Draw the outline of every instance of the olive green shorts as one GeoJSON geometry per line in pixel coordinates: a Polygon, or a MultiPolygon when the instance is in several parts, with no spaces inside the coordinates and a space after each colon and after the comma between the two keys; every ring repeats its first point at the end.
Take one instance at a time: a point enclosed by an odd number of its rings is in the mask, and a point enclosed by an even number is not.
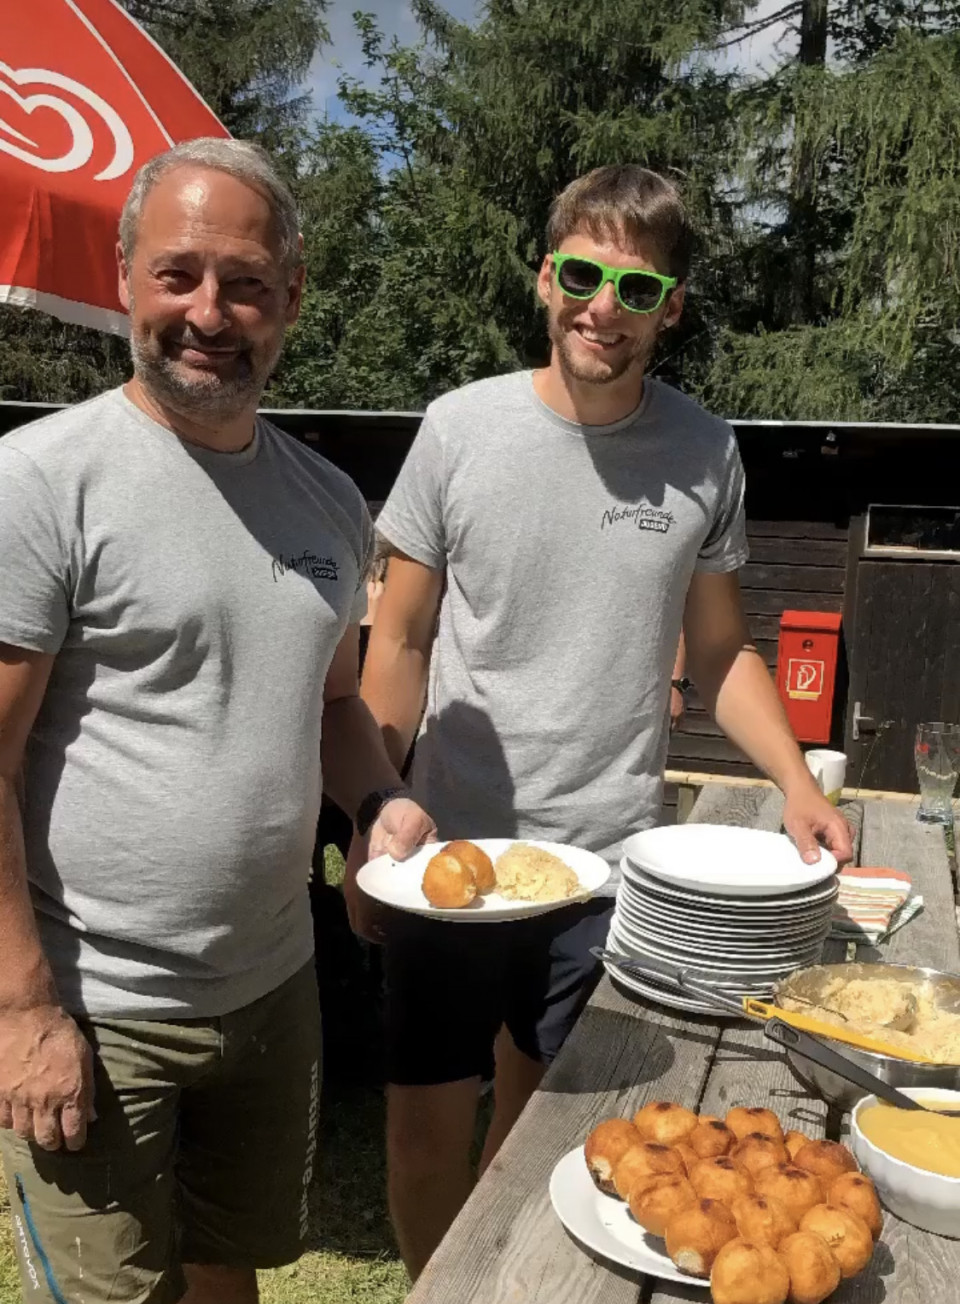
{"type": "Polygon", "coordinates": [[[41,1304],[171,1304],[184,1294],[183,1262],[261,1268],[293,1262],[302,1254],[307,1226],[307,1198],[314,1165],[320,1084],[320,1015],[312,963],[273,992],[244,1008],[219,1018],[168,1022],[97,1019],[78,1022],[95,1050],[95,1120],[83,1150],[46,1152],[0,1130],[24,1300],[41,1304]]]}

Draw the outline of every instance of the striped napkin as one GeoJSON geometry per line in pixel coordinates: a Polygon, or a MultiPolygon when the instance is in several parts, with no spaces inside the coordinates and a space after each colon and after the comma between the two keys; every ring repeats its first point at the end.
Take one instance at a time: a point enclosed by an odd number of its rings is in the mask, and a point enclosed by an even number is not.
{"type": "Polygon", "coordinates": [[[909,921],[923,906],[922,896],[911,893],[912,880],[906,872],[892,868],[848,867],[838,874],[839,894],[835,904],[830,937],[875,944],[889,936],[909,921]]]}

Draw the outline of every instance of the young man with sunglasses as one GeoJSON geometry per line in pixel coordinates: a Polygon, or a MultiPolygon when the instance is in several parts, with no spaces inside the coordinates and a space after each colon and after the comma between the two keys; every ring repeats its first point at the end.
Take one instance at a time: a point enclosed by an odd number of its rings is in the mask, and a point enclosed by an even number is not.
{"type": "MultiPolygon", "coordinates": [[[[642,167],[601,168],[567,187],[552,209],[537,290],[548,314],[551,355],[547,367],[471,384],[433,403],[377,525],[391,550],[387,581],[370,642],[362,690],[398,767],[402,764],[425,710],[413,766],[413,793],[436,817],[441,837],[517,836],[571,843],[600,852],[616,867],[623,837],[658,821],[668,737],[671,669],[683,627],[688,671],[722,728],[786,793],[785,824],[806,859],[816,860],[821,839],[842,859],[850,856],[849,830],[808,773],[763,662],[751,647],[739,600],[737,570],[746,560],[742,469],[731,427],[645,372],[659,336],[681,316],[691,245],[690,225],[674,187],[642,167]]],[[[609,896],[508,925],[452,924],[412,917],[388,921],[386,932],[389,1196],[399,1246],[411,1275],[417,1276],[471,1189],[470,1149],[481,1082],[495,1065],[495,1110],[481,1164],[489,1162],[578,1016],[599,974],[589,948],[605,941],[615,887],[609,896]]]]}

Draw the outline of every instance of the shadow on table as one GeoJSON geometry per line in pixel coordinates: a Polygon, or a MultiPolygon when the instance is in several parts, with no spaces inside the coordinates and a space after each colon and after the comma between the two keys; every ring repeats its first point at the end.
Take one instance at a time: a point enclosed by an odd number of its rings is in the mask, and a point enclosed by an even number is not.
{"type": "Polygon", "coordinates": [[[893,1275],[895,1266],[893,1256],[889,1247],[882,1240],[876,1244],[871,1261],[865,1270],[855,1277],[843,1282],[837,1290],[830,1298],[832,1304],[879,1304],[891,1297],[892,1304],[896,1304],[896,1296],[890,1297],[885,1283],[881,1278],[893,1275]]]}
{"type": "Polygon", "coordinates": [[[540,1091],[567,1094],[592,1094],[598,1091],[620,1090],[659,1080],[674,1065],[676,1054],[674,1042],[680,1039],[702,1043],[704,1057],[711,1055],[718,1039],[717,1025],[705,1019],[700,1029],[692,1023],[682,1029],[660,1023],[653,1014],[647,1017],[639,1007],[636,1012],[620,1011],[593,1004],[587,1006],[562,1051],[541,1084],[540,1091]]]}

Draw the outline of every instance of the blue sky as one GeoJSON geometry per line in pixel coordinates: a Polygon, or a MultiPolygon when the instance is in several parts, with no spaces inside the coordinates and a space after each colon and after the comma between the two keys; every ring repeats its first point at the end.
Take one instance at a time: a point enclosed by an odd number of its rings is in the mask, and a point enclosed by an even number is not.
{"type": "MultiPolygon", "coordinates": [[[[362,78],[367,72],[362,63],[362,55],[351,16],[357,10],[374,14],[380,27],[388,37],[396,35],[402,43],[413,43],[418,38],[418,29],[407,0],[332,0],[326,16],[332,42],[313,60],[307,87],[312,93],[315,112],[340,119],[345,115],[336,97],[336,86],[341,70],[362,78]]],[[[476,21],[482,0],[445,0],[445,9],[460,20],[476,21]]]]}
{"type": "MultiPolygon", "coordinates": [[[[367,74],[352,21],[352,13],[358,9],[373,13],[387,37],[396,35],[403,44],[417,40],[418,29],[407,0],[331,0],[327,18],[332,42],[322,50],[312,65],[308,81],[316,113],[342,120],[345,116],[336,96],[336,85],[341,69],[361,78],[367,74]]],[[[777,61],[776,43],[785,35],[783,23],[744,41],[718,55],[717,63],[725,67],[737,66],[767,70],[777,61]]],[[[455,17],[466,22],[477,21],[484,0],[445,0],[445,9],[455,17]]],[[[760,0],[749,16],[754,20],[783,6],[784,0],[760,0]]],[[[788,36],[786,49],[790,50],[796,42],[788,36]]]]}

